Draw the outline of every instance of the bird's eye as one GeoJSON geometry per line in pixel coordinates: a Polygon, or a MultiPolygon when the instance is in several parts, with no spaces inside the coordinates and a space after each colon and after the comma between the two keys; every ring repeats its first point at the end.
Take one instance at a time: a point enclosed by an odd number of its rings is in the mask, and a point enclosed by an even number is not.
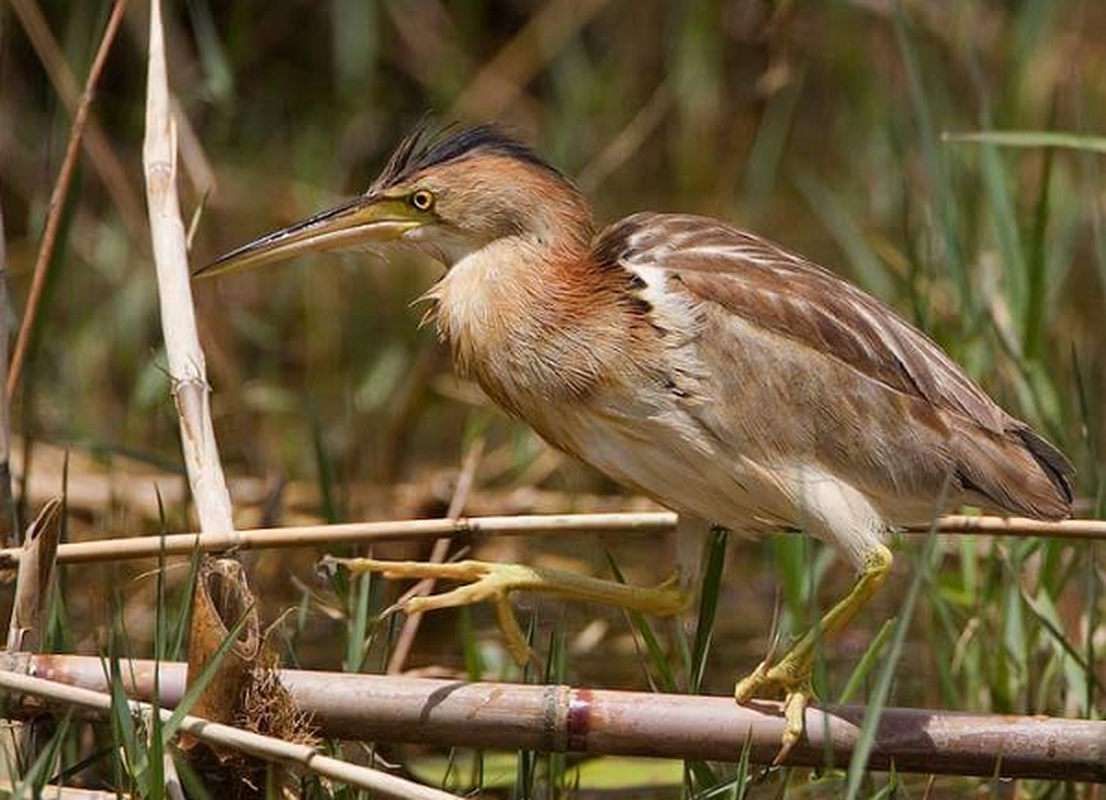
{"type": "Polygon", "coordinates": [[[411,195],[410,201],[414,208],[420,211],[426,211],[430,209],[433,204],[434,199],[432,193],[426,190],[419,190],[411,195]]]}

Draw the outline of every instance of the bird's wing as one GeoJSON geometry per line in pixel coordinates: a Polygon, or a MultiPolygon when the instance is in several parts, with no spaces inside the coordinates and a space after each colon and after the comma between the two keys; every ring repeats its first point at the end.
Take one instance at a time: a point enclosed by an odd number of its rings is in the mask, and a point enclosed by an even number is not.
{"type": "MultiPolygon", "coordinates": [[[[752,324],[836,360],[888,390],[925,401],[929,407],[961,423],[955,427],[990,435],[986,439],[1007,440],[1039,466],[1039,476],[1056,501],[1037,510],[1044,516],[1057,516],[1071,499],[1067,477],[1073,470],[1061,453],[1001,409],[929,338],[896,315],[889,307],[821,267],[766,240],[715,220],[696,216],[643,213],[629,217],[600,233],[593,250],[598,261],[634,269],[659,269],[671,276],[692,296],[718,306],[752,324]]],[[[1021,513],[1033,513],[1035,508],[1011,501],[1017,487],[984,487],[987,465],[966,463],[957,467],[1002,507],[1021,513]]]]}
{"type": "Polygon", "coordinates": [[[936,406],[959,414],[996,433],[1004,430],[1010,418],[933,342],[876,299],[814,263],[767,240],[705,217],[642,213],[630,217],[603,232],[598,247],[628,266],[647,265],[677,273],[689,292],[716,303],[762,327],[841,360],[864,375],[900,392],[917,395],[936,406]]]}

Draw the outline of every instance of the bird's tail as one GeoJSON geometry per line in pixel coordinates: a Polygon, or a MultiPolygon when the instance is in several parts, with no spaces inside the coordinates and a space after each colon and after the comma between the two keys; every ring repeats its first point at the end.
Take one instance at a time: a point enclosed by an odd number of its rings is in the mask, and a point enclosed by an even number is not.
{"type": "Polygon", "coordinates": [[[1070,479],[1074,472],[1073,466],[1061,452],[1023,423],[1015,422],[1003,434],[969,435],[957,437],[954,441],[958,477],[962,488],[970,494],[981,496],[983,506],[1003,513],[1054,521],[1070,517],[1073,497],[1070,479]]]}

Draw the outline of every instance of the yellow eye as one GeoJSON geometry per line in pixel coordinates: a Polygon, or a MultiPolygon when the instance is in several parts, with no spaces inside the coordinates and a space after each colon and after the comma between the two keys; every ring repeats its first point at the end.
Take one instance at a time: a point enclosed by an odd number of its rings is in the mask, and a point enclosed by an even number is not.
{"type": "Polygon", "coordinates": [[[434,198],[431,192],[424,190],[417,190],[411,197],[411,203],[418,211],[426,211],[430,209],[433,204],[434,198]]]}

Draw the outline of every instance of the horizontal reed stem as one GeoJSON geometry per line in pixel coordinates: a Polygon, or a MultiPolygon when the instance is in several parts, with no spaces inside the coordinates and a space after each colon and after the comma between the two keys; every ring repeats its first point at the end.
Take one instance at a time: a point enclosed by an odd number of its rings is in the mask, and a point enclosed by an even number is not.
{"type": "MultiPolygon", "coordinates": [[[[515,535],[595,533],[602,534],[661,534],[675,530],[677,515],[672,512],[636,512],[624,513],[525,515],[368,522],[255,529],[222,532],[173,534],[162,537],[145,536],[62,544],[58,547],[57,562],[63,564],[84,563],[158,557],[163,547],[166,556],[191,555],[197,548],[205,553],[260,549],[281,549],[369,542],[434,540],[443,536],[484,535],[515,535]]],[[[1080,519],[1053,523],[1019,518],[985,517],[955,515],[940,518],[933,528],[941,534],[982,534],[1019,537],[1036,536],[1065,539],[1106,539],[1106,521],[1080,519]]],[[[20,548],[0,548],[0,570],[16,569],[20,556],[20,548]]],[[[907,533],[926,533],[930,525],[907,529],[907,533]]]]}
{"type": "MultiPolygon", "coordinates": [[[[760,702],[742,708],[730,698],[498,683],[474,683],[408,677],[286,670],[280,675],[300,708],[310,714],[324,736],[351,740],[412,742],[475,748],[630,755],[725,761],[737,761],[747,736],[752,738],[752,761],[768,764],[778,751],[784,723],[778,703],[760,702]]],[[[1106,722],[888,707],[882,714],[869,767],[924,773],[1106,782],[1106,722]]],[[[807,710],[806,735],[788,758],[791,765],[846,765],[859,736],[864,706],[831,706],[807,710]]],[[[53,655],[3,654],[0,664],[46,679],[100,691],[106,689],[103,664],[95,657],[53,655]]],[[[152,695],[156,667],[153,661],[135,661],[122,670],[128,692],[143,699],[152,695]]],[[[169,707],[179,700],[184,687],[185,664],[163,663],[159,673],[161,701],[169,707]]]]}

